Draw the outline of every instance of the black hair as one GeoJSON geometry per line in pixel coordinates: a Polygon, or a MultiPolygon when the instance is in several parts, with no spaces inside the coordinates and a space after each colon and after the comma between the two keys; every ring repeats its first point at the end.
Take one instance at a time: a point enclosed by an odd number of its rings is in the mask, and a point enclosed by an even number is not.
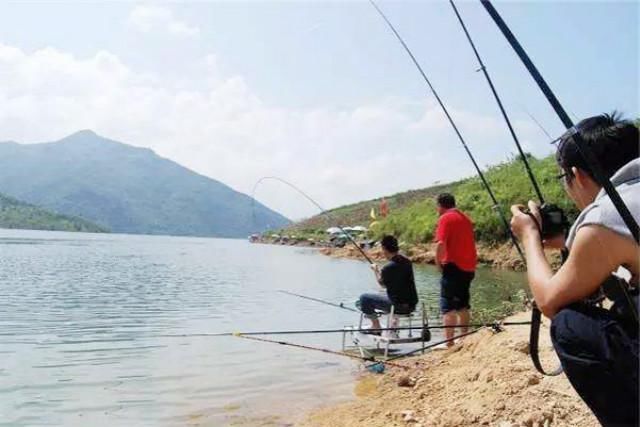
{"type": "Polygon", "coordinates": [[[389,252],[393,253],[398,252],[399,248],[397,239],[394,236],[390,235],[385,235],[381,240],[381,246],[389,252]]]}
{"type": "MultiPolygon", "coordinates": [[[[638,128],[633,122],[623,119],[620,114],[614,111],[613,113],[590,117],[579,122],[575,127],[586,145],[590,148],[607,178],[611,178],[620,168],[632,160],[639,157],[639,133],[638,128]]],[[[595,181],[595,178],[591,169],[579,151],[571,131],[567,131],[559,139],[556,155],[557,162],[569,179],[574,176],[570,168],[575,167],[584,171],[595,181]]]]}
{"type": "Polygon", "coordinates": [[[453,195],[449,193],[442,193],[437,196],[437,204],[442,207],[446,209],[454,208],[456,206],[455,199],[453,195]]]}

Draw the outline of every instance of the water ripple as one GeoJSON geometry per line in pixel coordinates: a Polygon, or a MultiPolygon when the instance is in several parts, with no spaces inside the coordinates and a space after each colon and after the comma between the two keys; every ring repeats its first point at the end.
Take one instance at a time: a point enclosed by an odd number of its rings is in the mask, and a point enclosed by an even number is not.
{"type": "MultiPolygon", "coordinates": [[[[223,425],[229,418],[224,406],[242,404],[243,411],[287,414],[287,400],[295,399],[299,408],[348,396],[354,364],[351,360],[228,337],[170,337],[166,336],[208,332],[268,329],[338,328],[356,321],[351,314],[308,301],[284,296],[275,290],[286,289],[328,300],[348,303],[356,300],[360,292],[377,289],[369,270],[363,263],[313,256],[314,251],[250,244],[235,240],[147,236],[104,235],[0,230],[0,427],[45,426],[181,426],[191,415],[205,413],[214,425],[223,425]]],[[[437,276],[429,269],[416,270],[422,299],[437,307],[437,276]]],[[[295,336],[292,341],[336,349],[340,344],[340,336],[295,336]]],[[[493,286],[481,295],[485,301],[496,301],[522,282],[520,275],[515,285],[493,286]]]]}

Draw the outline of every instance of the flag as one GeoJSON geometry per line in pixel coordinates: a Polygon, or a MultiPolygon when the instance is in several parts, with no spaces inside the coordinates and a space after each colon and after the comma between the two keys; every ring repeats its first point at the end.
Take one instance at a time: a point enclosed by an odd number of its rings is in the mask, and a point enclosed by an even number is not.
{"type": "Polygon", "coordinates": [[[379,209],[380,213],[380,215],[384,218],[387,216],[389,211],[388,204],[385,198],[382,198],[379,209]]]}

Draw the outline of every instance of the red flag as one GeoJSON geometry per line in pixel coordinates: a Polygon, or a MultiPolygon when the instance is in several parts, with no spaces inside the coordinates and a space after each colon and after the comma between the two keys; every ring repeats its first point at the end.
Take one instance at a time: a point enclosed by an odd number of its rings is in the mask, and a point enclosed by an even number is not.
{"type": "Polygon", "coordinates": [[[379,209],[380,214],[382,217],[386,217],[388,214],[389,210],[387,202],[385,198],[382,198],[379,209]]]}

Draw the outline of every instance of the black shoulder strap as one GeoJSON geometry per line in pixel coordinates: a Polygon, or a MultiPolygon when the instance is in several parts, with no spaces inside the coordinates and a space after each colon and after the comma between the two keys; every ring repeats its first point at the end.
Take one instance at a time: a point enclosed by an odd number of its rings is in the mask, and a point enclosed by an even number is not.
{"type": "Polygon", "coordinates": [[[533,303],[530,332],[529,349],[531,359],[536,369],[542,374],[548,376],[557,376],[563,372],[562,366],[558,366],[556,369],[550,372],[545,371],[539,359],[539,336],[541,321],[541,313],[533,301],[533,303]]]}
{"type": "MultiPolygon", "coordinates": [[[[530,352],[530,356],[535,367],[541,374],[548,376],[556,376],[563,372],[563,369],[561,365],[554,370],[548,373],[542,367],[539,357],[539,336],[541,321],[541,312],[536,305],[535,301],[533,301],[531,323],[529,348],[530,352]]],[[[566,247],[561,250],[561,263],[563,263],[567,260],[569,253],[568,249],[566,247]]]]}

